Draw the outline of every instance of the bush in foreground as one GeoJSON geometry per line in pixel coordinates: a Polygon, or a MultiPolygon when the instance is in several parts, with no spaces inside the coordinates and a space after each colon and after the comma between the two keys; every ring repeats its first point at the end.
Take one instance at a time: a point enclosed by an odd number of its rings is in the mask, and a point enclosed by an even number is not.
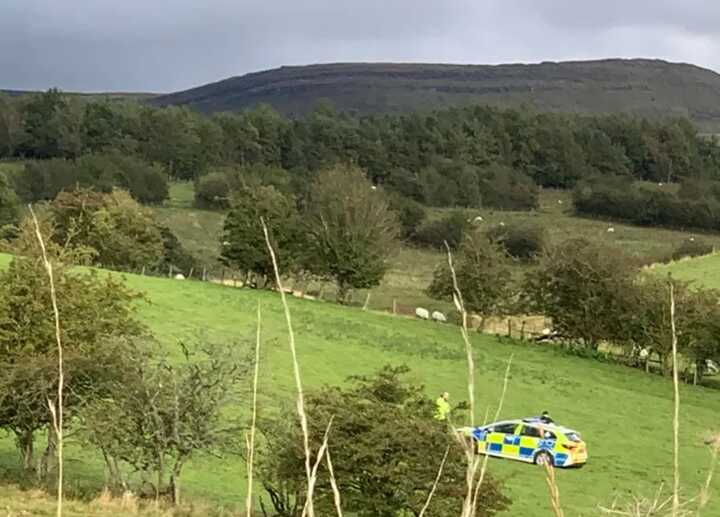
{"type": "MultiPolygon", "coordinates": [[[[343,509],[350,514],[364,517],[377,516],[418,515],[426,500],[436,478],[445,450],[449,448],[448,458],[427,515],[446,517],[459,515],[465,490],[465,463],[463,450],[445,425],[432,419],[433,402],[424,395],[422,386],[410,385],[401,378],[409,369],[386,366],[371,377],[352,377],[352,387],[326,387],[307,394],[306,399],[312,450],[318,450],[328,422],[333,419],[329,442],[334,472],[342,497],[343,509]]],[[[264,423],[264,432],[268,447],[259,471],[263,484],[278,515],[298,516],[304,505],[305,485],[304,456],[301,436],[295,419],[282,418],[264,423]]],[[[501,483],[486,473],[478,500],[478,516],[491,516],[509,507],[510,501],[503,493],[501,483]]],[[[320,467],[314,502],[319,515],[334,514],[333,496],[324,460],[320,467]]]]}

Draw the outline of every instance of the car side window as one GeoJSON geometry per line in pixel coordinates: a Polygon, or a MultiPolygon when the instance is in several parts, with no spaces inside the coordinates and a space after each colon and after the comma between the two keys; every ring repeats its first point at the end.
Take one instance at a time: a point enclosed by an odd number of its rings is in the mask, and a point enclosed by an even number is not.
{"type": "Polygon", "coordinates": [[[542,438],[542,436],[541,431],[537,428],[532,426],[524,425],[520,436],[524,436],[536,438],[542,438]]]}
{"type": "Polygon", "coordinates": [[[517,424],[510,423],[512,424],[502,424],[498,425],[493,428],[493,432],[505,434],[514,434],[517,424]]]}

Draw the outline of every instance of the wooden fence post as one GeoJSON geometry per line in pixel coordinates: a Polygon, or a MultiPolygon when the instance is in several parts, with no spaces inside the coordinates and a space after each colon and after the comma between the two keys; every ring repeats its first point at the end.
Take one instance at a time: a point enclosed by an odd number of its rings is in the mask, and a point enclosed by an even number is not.
{"type": "Polygon", "coordinates": [[[207,281],[206,269],[207,268],[203,267],[202,277],[202,281],[207,281]]]}
{"type": "Polygon", "coordinates": [[[393,298],[392,305],[392,311],[393,315],[397,315],[397,302],[395,298],[393,298]]]}

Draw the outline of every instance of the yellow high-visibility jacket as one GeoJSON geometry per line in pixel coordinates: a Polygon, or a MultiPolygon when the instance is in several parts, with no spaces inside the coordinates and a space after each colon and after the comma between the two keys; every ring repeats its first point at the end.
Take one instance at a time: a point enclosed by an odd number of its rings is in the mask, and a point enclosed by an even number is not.
{"type": "Polygon", "coordinates": [[[447,418],[451,410],[450,404],[443,398],[439,397],[436,401],[436,410],[433,418],[439,421],[443,421],[447,420],[447,418]]]}

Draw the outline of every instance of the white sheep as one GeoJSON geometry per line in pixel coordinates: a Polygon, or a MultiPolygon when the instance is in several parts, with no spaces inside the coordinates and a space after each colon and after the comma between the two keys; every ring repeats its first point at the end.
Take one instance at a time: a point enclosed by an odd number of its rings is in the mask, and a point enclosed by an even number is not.
{"type": "Polygon", "coordinates": [[[430,318],[430,314],[428,310],[428,309],[423,308],[419,307],[415,309],[415,314],[418,318],[427,320],[430,318]]]}
{"type": "Polygon", "coordinates": [[[499,226],[504,227],[505,225],[505,223],[501,221],[499,224],[499,226]]]}
{"type": "Polygon", "coordinates": [[[607,233],[613,233],[615,232],[615,228],[614,227],[610,227],[607,229],[607,233]]]}
{"type": "Polygon", "coordinates": [[[648,358],[650,353],[648,348],[641,348],[639,352],[639,357],[644,360],[648,358]]]}
{"type": "Polygon", "coordinates": [[[484,221],[483,217],[481,216],[476,216],[473,221],[475,223],[479,223],[484,221]]]}
{"type": "Polygon", "coordinates": [[[174,277],[174,279],[179,280],[185,280],[185,276],[182,274],[176,274],[174,277]]]}
{"type": "Polygon", "coordinates": [[[447,322],[447,318],[446,317],[442,312],[438,311],[434,311],[432,314],[432,319],[435,321],[443,323],[447,322]]]}

